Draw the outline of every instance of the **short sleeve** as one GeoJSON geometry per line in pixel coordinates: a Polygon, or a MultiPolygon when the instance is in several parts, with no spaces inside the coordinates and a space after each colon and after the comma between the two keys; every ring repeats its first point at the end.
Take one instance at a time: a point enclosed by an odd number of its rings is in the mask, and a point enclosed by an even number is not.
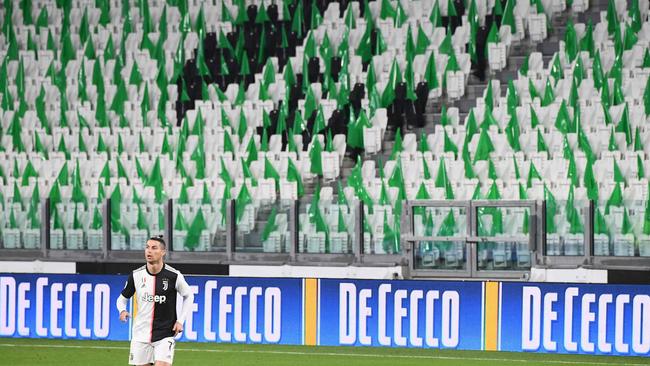
{"type": "Polygon", "coordinates": [[[176,283],[176,289],[179,294],[183,297],[187,296],[191,294],[191,290],[183,275],[179,273],[176,283]]]}
{"type": "Polygon", "coordinates": [[[130,273],[124,288],[121,293],[122,296],[126,298],[131,298],[135,292],[135,288],[134,281],[133,273],[130,273]]]}

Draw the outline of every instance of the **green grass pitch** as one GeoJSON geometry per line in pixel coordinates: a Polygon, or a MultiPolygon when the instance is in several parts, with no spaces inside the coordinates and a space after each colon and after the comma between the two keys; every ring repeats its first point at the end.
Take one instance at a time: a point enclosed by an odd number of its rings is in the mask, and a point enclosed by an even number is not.
{"type": "MultiPolygon", "coordinates": [[[[177,343],[174,365],[264,366],[287,365],[305,365],[309,366],[336,365],[348,366],[355,365],[381,366],[426,365],[446,366],[457,365],[467,366],[500,365],[506,366],[515,365],[625,365],[633,366],[650,364],[650,358],[535,354],[521,353],[436,350],[354,347],[324,347],[263,345],[186,343],[177,343]]],[[[1,364],[14,366],[31,365],[64,365],[68,366],[83,365],[127,365],[129,342],[56,340],[34,339],[16,339],[0,338],[1,364]]]]}

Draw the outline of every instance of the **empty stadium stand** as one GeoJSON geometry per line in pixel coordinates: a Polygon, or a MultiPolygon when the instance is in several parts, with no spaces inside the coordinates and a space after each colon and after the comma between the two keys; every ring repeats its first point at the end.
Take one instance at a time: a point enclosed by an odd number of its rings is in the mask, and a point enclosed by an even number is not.
{"type": "Polygon", "coordinates": [[[0,36],[0,256],[4,258],[115,262],[136,260],[148,236],[162,233],[170,244],[171,259],[189,263],[305,263],[405,266],[413,276],[520,277],[533,267],[643,269],[650,267],[650,199],[646,171],[650,171],[650,50],[650,6],[647,0],[505,0],[326,1],[322,0],[233,1],[195,0],[6,0],[0,10],[2,29],[0,36]]]}

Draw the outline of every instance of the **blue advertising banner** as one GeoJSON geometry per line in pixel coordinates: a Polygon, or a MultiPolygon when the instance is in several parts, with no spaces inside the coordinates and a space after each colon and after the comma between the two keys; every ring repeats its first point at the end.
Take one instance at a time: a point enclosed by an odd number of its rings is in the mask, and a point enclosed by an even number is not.
{"type": "MultiPolygon", "coordinates": [[[[9,337],[129,340],[130,324],[120,322],[115,303],[125,284],[126,276],[92,275],[21,275],[0,275],[0,336],[9,337]]],[[[303,309],[302,279],[269,279],[202,277],[186,276],[187,281],[194,293],[194,302],[191,313],[187,320],[181,338],[187,341],[298,344],[302,344],[303,330],[302,307],[303,309]]]]}
{"type": "Polygon", "coordinates": [[[7,337],[88,339],[128,340],[129,335],[129,327],[119,321],[115,304],[126,280],[126,276],[74,275],[44,275],[19,274],[15,275],[0,275],[0,336],[7,337]]]}
{"type": "Polygon", "coordinates": [[[617,355],[648,356],[650,351],[650,286],[613,285],[510,283],[503,282],[502,286],[500,350],[508,351],[617,355]]]}
{"type": "Polygon", "coordinates": [[[482,339],[482,300],[483,284],[479,282],[343,280],[321,279],[319,289],[319,344],[335,346],[343,345],[385,346],[462,349],[481,349],[482,339]]]}
{"type": "MultiPolygon", "coordinates": [[[[375,346],[531,352],[650,356],[650,286],[545,284],[513,282],[391,281],[319,279],[278,279],[187,276],[187,281],[195,295],[191,311],[180,337],[182,341],[327,345],[375,346]]],[[[128,340],[131,323],[121,323],[114,303],[125,285],[126,276],[92,275],[72,275],[0,274],[0,337],[128,340]]]]}
{"type": "Polygon", "coordinates": [[[193,313],[187,319],[181,340],[208,342],[274,343],[281,344],[302,344],[303,326],[302,312],[303,306],[302,279],[233,278],[229,277],[197,277],[187,276],[187,282],[195,293],[193,313]]]}

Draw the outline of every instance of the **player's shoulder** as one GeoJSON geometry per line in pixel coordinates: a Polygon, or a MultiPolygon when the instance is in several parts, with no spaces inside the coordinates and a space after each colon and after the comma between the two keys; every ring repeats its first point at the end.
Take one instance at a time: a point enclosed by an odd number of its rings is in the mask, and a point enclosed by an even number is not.
{"type": "Polygon", "coordinates": [[[145,271],[146,269],[146,265],[147,264],[143,265],[133,270],[134,273],[137,272],[141,271],[145,271]]]}
{"type": "Polygon", "coordinates": [[[142,266],[137,268],[132,271],[133,276],[134,275],[138,274],[142,272],[146,272],[146,265],[142,265],[142,266]]]}
{"type": "Polygon", "coordinates": [[[164,269],[168,271],[177,276],[182,276],[182,273],[178,270],[166,263],[164,269]]]}

